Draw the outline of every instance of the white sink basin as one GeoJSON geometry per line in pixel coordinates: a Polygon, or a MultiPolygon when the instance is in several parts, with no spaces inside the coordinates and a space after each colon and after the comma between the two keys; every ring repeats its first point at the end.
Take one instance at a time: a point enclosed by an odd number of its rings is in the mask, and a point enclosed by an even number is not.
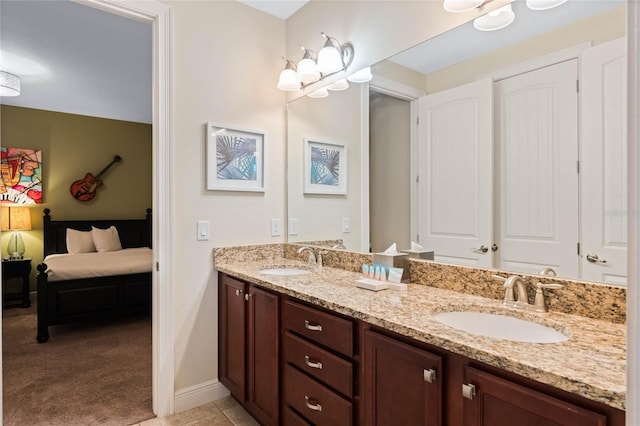
{"type": "Polygon", "coordinates": [[[288,276],[293,276],[309,274],[312,272],[309,270],[300,268],[292,267],[274,267],[272,268],[265,268],[258,271],[259,272],[267,275],[288,276]]]}
{"type": "Polygon", "coordinates": [[[533,322],[505,315],[499,315],[479,312],[467,311],[460,312],[446,312],[437,314],[433,316],[434,319],[450,327],[476,335],[480,335],[497,339],[502,339],[521,342],[538,343],[556,343],[568,340],[568,337],[555,329],[533,322]]]}

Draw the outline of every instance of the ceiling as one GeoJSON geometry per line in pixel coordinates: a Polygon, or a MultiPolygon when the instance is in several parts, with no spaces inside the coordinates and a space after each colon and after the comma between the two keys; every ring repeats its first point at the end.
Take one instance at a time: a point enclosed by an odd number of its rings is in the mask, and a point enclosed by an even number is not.
{"type": "MultiPolygon", "coordinates": [[[[152,123],[152,26],[70,1],[39,1],[1,0],[0,5],[0,69],[16,74],[21,78],[22,92],[18,97],[0,97],[0,102],[10,105],[137,122],[152,123]]],[[[392,57],[393,61],[424,73],[447,66],[529,37],[606,10],[626,4],[626,0],[571,0],[558,8],[543,12],[533,12],[524,7],[523,0],[517,0],[513,3],[516,19],[512,25],[500,31],[485,33],[478,32],[468,23],[407,51],[392,57]]],[[[286,20],[309,0],[274,1],[266,0],[238,0],[245,4],[286,20]]]]}

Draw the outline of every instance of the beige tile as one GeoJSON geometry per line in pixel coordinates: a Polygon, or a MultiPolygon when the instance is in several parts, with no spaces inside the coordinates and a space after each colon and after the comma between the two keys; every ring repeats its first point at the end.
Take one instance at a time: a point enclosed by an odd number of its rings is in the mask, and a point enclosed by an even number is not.
{"type": "Polygon", "coordinates": [[[260,426],[241,406],[237,405],[236,407],[233,407],[224,411],[224,413],[235,426],[260,426]]]}
{"type": "Polygon", "coordinates": [[[215,401],[214,402],[217,407],[224,412],[226,410],[239,406],[239,403],[232,396],[229,396],[222,398],[215,401]]]}

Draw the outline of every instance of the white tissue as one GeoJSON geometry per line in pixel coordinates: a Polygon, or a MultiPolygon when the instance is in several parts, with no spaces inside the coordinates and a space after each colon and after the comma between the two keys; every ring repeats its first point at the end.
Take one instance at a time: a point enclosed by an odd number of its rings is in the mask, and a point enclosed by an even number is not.
{"type": "Polygon", "coordinates": [[[395,255],[399,254],[397,248],[396,243],[393,243],[391,246],[384,251],[384,254],[391,255],[395,255]]]}
{"type": "Polygon", "coordinates": [[[411,251],[420,252],[424,251],[424,250],[423,246],[420,245],[413,241],[411,243],[411,251]]]}

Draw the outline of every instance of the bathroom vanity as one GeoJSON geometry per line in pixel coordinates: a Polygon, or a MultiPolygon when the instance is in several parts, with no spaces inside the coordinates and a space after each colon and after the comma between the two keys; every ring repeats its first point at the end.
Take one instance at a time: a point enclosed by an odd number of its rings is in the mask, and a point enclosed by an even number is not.
{"type": "Polygon", "coordinates": [[[219,273],[219,379],[261,424],[307,425],[371,425],[375,424],[468,425],[558,424],[565,425],[623,425],[626,391],[625,354],[626,337],[624,324],[557,312],[543,314],[525,313],[503,307],[500,300],[412,283],[406,291],[387,290],[376,292],[356,288],[354,282],[361,275],[353,270],[361,258],[350,260],[347,252],[330,253],[325,259],[330,263],[333,257],[344,269],[327,266],[317,271],[296,259],[295,252],[286,245],[267,246],[264,252],[247,248],[216,249],[214,264],[219,273]],[[464,310],[516,316],[551,327],[569,336],[567,341],[556,343],[523,343],[474,335],[443,325],[432,317],[441,312],[464,310]],[[263,272],[269,267],[308,271],[299,275],[274,275],[263,272]]]}

